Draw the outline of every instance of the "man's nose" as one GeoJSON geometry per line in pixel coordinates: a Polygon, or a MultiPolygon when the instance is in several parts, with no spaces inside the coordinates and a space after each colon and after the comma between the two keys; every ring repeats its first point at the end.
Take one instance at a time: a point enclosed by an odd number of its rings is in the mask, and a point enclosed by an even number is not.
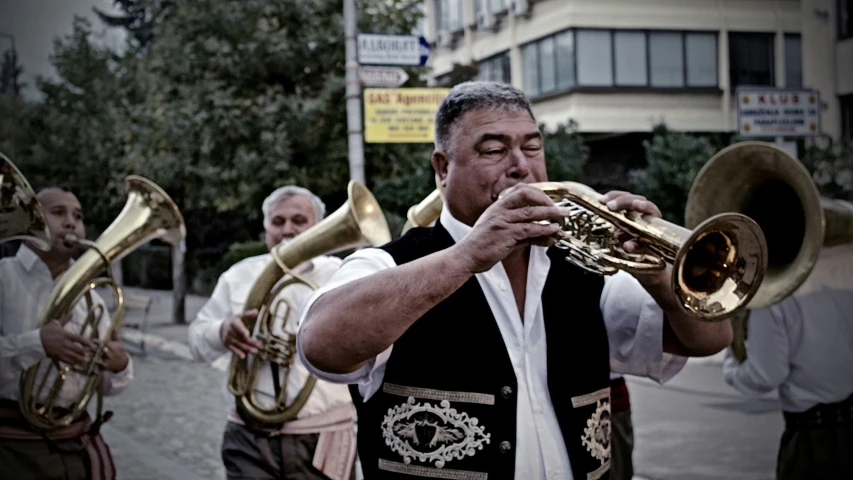
{"type": "Polygon", "coordinates": [[[514,179],[519,180],[527,177],[530,172],[530,166],[527,158],[521,150],[520,148],[510,150],[511,162],[506,175],[514,179]]]}
{"type": "Polygon", "coordinates": [[[76,227],[77,223],[77,218],[72,214],[68,214],[63,216],[63,226],[64,228],[73,229],[76,227]]]}
{"type": "Polygon", "coordinates": [[[287,237],[296,235],[298,233],[295,226],[293,222],[287,220],[283,225],[281,231],[283,236],[287,237]]]}

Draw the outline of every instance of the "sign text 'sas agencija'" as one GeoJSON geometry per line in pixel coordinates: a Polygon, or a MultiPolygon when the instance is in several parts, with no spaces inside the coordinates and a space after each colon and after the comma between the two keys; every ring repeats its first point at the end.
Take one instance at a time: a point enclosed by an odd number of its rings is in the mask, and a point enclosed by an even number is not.
{"type": "Polygon", "coordinates": [[[401,88],[397,89],[367,88],[364,92],[364,105],[365,143],[430,143],[434,141],[434,118],[439,105],[449,90],[445,88],[401,88]]]}

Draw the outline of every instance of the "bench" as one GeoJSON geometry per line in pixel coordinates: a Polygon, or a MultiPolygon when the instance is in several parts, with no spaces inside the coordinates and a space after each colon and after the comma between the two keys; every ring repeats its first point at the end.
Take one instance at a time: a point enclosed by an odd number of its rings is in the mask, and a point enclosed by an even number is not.
{"type": "Polygon", "coordinates": [[[143,356],[146,356],[145,343],[145,337],[148,327],[149,312],[154,299],[149,296],[141,295],[128,292],[124,292],[124,302],[126,314],[132,311],[136,311],[141,313],[141,320],[127,321],[127,315],[123,323],[123,327],[128,328],[140,330],[140,349],[143,356]]]}

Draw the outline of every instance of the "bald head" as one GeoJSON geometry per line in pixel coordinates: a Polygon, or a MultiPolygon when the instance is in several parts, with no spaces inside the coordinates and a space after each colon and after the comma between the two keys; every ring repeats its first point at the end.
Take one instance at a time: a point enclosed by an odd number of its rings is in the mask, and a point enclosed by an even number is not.
{"type": "Polygon", "coordinates": [[[79,250],[79,246],[63,240],[67,234],[73,234],[80,238],[85,237],[82,207],[76,196],[68,188],[51,186],[40,189],[35,196],[41,205],[52,237],[52,246],[50,252],[51,256],[61,257],[61,259],[70,259],[79,250]]]}

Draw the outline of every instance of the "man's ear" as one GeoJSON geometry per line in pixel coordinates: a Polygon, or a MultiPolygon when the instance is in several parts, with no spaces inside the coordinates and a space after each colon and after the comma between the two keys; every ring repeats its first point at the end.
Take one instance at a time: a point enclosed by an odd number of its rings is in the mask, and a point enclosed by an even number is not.
{"type": "Polygon", "coordinates": [[[447,176],[449,161],[447,154],[443,151],[437,150],[432,153],[431,162],[433,167],[435,171],[438,176],[443,188],[447,176]]]}

